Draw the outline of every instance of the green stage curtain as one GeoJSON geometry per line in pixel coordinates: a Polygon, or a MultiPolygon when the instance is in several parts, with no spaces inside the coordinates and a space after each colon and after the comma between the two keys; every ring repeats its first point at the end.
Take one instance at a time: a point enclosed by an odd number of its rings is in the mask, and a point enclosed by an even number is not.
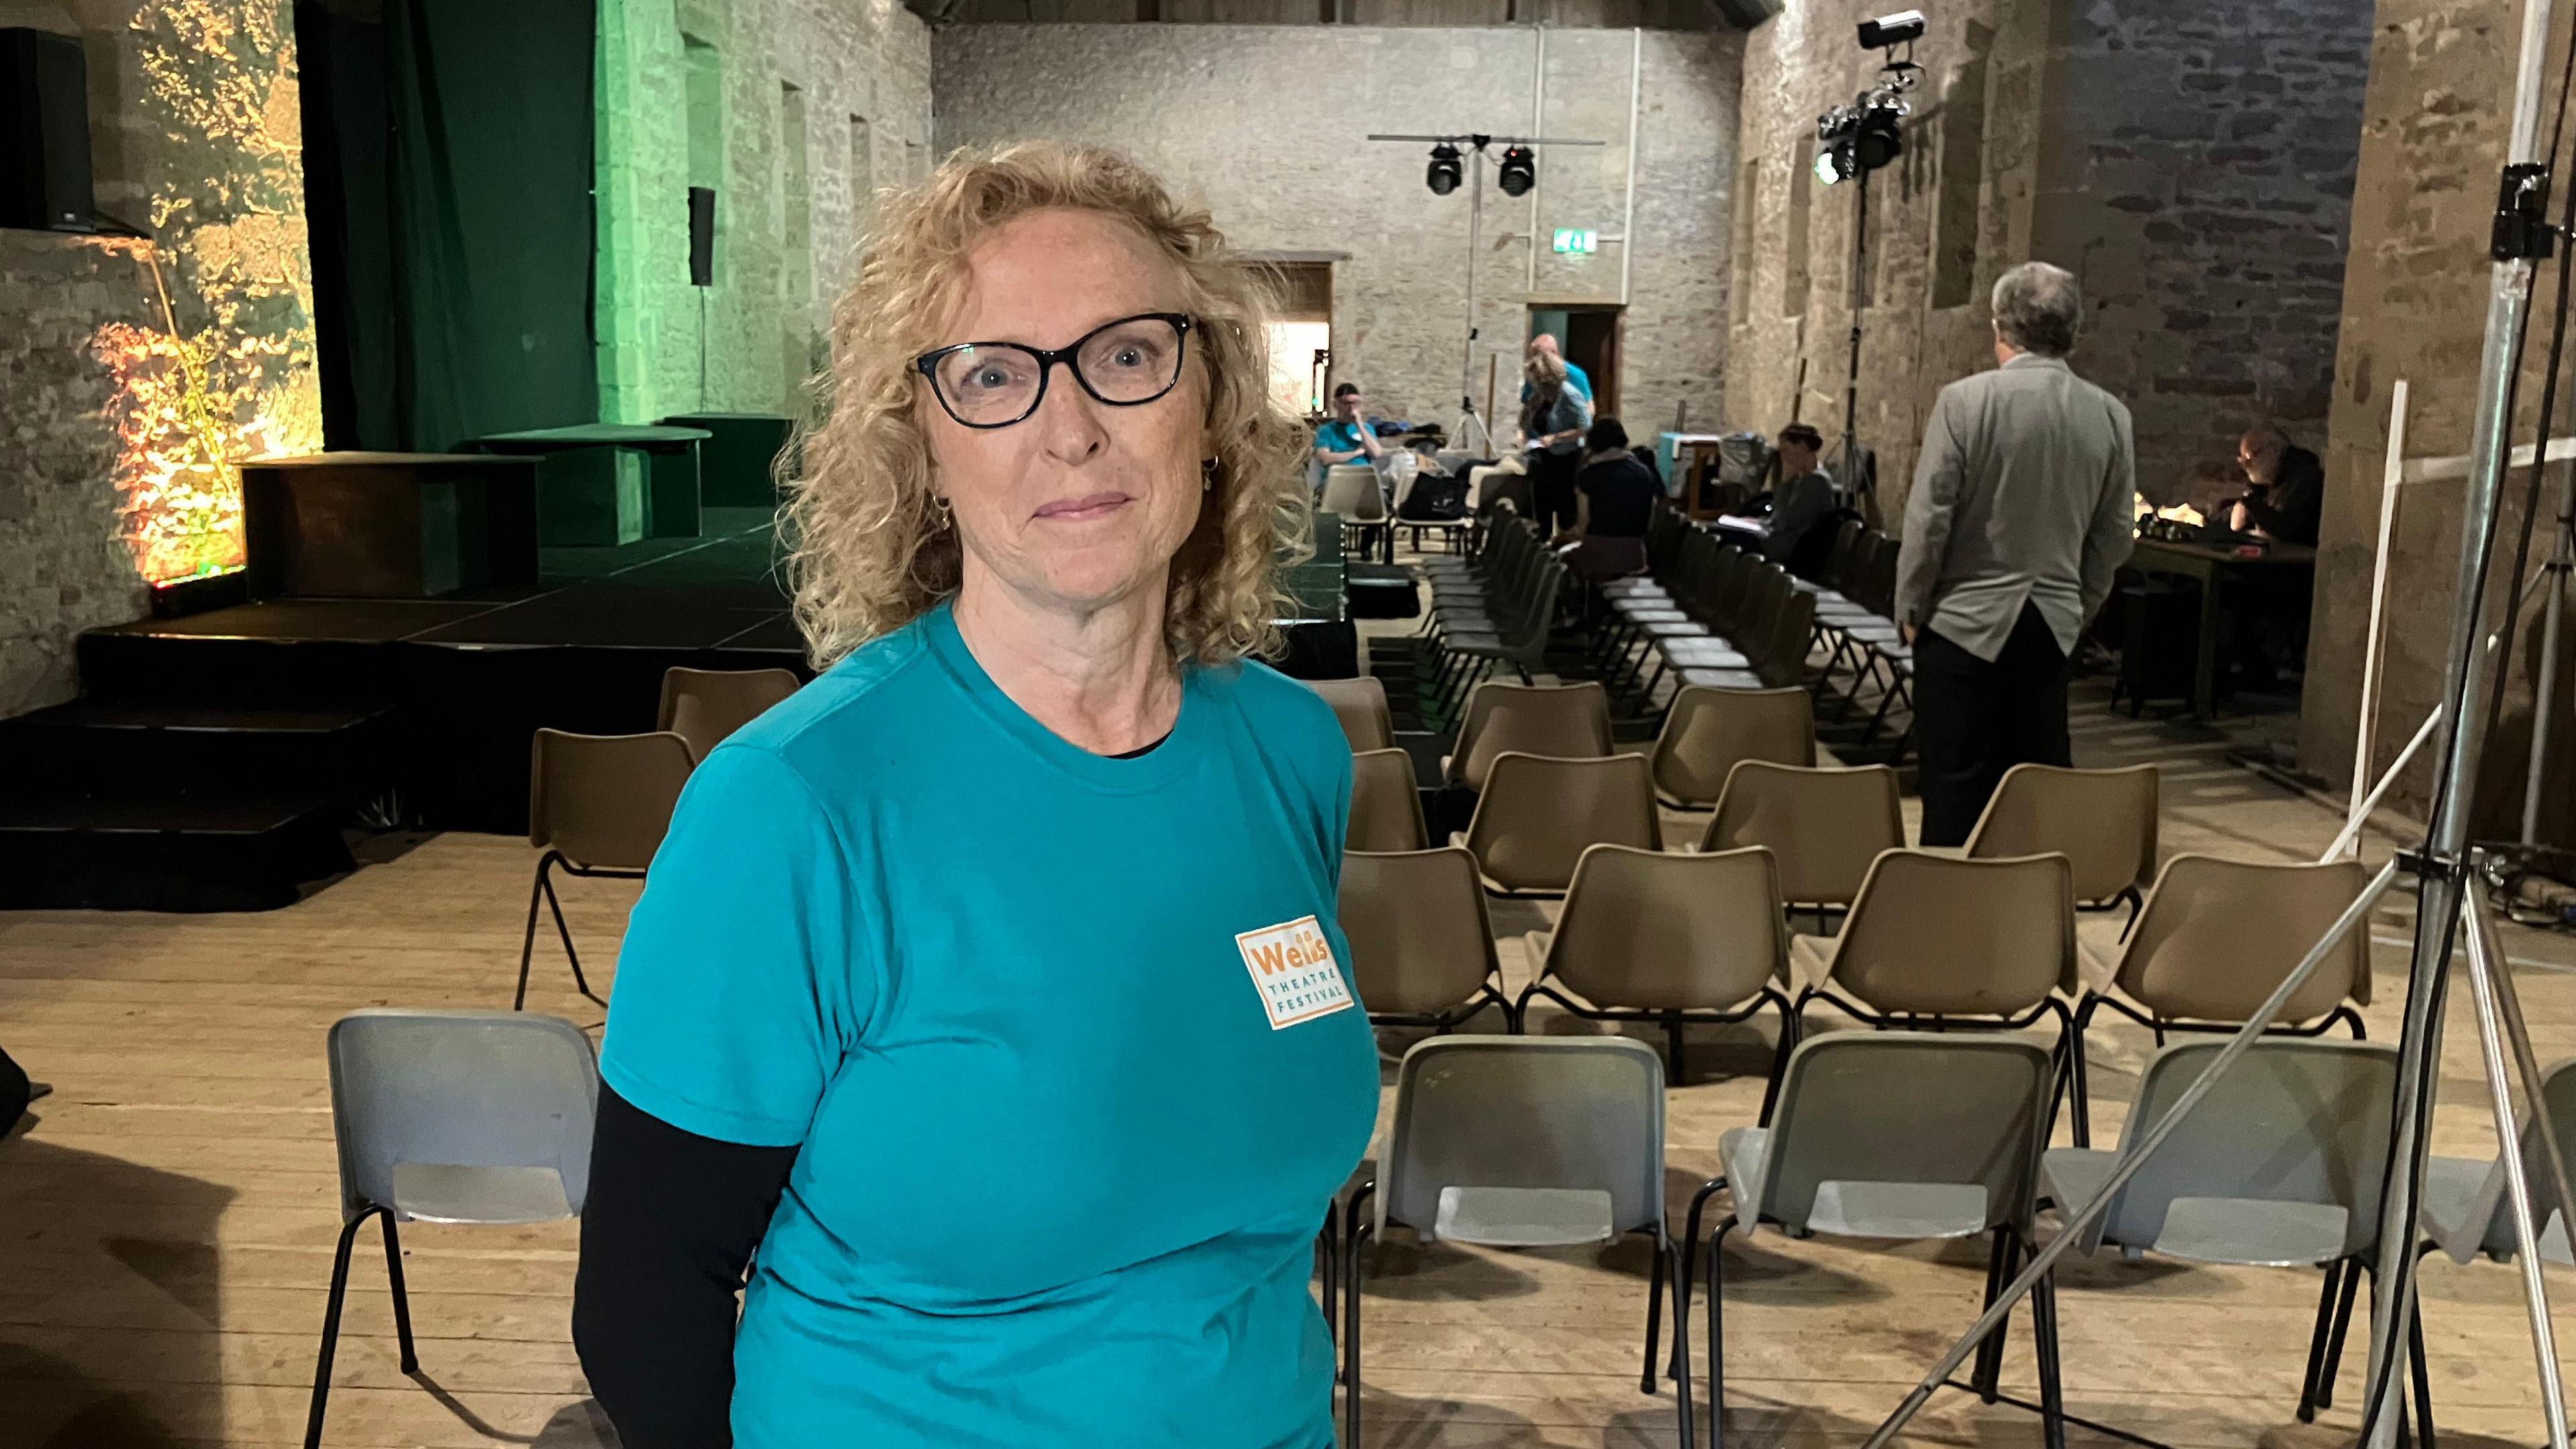
{"type": "Polygon", "coordinates": [[[325,437],[329,448],[442,452],[487,433],[596,422],[598,396],[592,319],[594,0],[296,0],[295,13],[325,437]]]}

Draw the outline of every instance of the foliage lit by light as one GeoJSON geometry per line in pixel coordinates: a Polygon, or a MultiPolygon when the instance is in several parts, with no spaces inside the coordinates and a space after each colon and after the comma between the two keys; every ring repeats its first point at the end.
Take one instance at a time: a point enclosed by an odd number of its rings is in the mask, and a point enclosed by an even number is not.
{"type": "Polygon", "coordinates": [[[118,387],[111,411],[119,442],[116,472],[129,545],[143,579],[155,584],[237,569],[243,564],[239,462],[255,457],[315,451],[322,444],[301,168],[300,110],[292,36],[283,0],[144,0],[131,23],[147,113],[168,145],[149,193],[149,224],[159,243],[101,242],[136,257],[144,307],[160,326],[115,320],[96,329],[91,345],[118,387]]]}

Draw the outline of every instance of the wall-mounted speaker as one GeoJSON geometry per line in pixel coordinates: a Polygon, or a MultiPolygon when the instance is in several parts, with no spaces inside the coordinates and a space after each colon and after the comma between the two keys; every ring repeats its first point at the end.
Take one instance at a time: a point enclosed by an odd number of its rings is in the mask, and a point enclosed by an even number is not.
{"type": "Polygon", "coordinates": [[[0,227],[90,232],[97,230],[86,95],[86,66],[81,42],[75,37],[23,27],[0,29],[0,227]]]}
{"type": "Polygon", "coordinates": [[[710,188],[692,186],[688,191],[689,227],[689,265],[691,284],[703,288],[713,285],[713,258],[715,223],[715,192],[710,188]]]}

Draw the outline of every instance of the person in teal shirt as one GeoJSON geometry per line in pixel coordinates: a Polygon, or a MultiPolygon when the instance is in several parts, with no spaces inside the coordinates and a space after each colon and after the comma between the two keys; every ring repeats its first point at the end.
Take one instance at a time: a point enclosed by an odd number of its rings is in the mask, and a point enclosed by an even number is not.
{"type": "Polygon", "coordinates": [[[628,1446],[853,1444],[879,1449],[1332,1449],[1332,1347],[1309,1289],[1315,1233],[1371,1137],[1379,1097],[1376,1050],[1334,915],[1352,778],[1348,743],[1321,698],[1246,655],[1268,642],[1272,560],[1301,515],[1295,427],[1268,402],[1256,281],[1211,228],[1133,164],[1100,151],[1041,143],[960,158],[892,205],[858,298],[842,307],[836,412],[809,444],[793,511],[798,612],[825,672],[715,749],[693,774],[629,923],[601,1054],[603,1094],[574,1327],[594,1393],[628,1446]]]}
{"type": "MultiPolygon", "coordinates": [[[[1594,404],[1595,396],[1592,382],[1585,369],[1562,355],[1557,338],[1552,333],[1541,332],[1531,337],[1525,348],[1525,361],[1533,361],[1541,355],[1554,359],[1564,369],[1567,388],[1580,396],[1587,409],[1594,404]]],[[[1533,393],[1533,386],[1525,379],[1521,394],[1525,403],[1533,393]]]]}

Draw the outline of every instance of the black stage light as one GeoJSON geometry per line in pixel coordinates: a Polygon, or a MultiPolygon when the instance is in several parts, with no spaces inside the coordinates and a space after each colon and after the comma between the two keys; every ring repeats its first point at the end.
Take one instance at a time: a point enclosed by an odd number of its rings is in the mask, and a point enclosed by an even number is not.
{"type": "Polygon", "coordinates": [[[1515,145],[1506,150],[1498,165],[1497,184],[1506,195],[1516,197],[1526,194],[1535,184],[1534,154],[1526,147],[1515,145]]]}
{"type": "Polygon", "coordinates": [[[1426,176],[1426,184],[1435,195],[1447,195],[1454,191],[1462,181],[1462,170],[1459,150],[1451,145],[1442,142],[1433,148],[1426,176]]]}

